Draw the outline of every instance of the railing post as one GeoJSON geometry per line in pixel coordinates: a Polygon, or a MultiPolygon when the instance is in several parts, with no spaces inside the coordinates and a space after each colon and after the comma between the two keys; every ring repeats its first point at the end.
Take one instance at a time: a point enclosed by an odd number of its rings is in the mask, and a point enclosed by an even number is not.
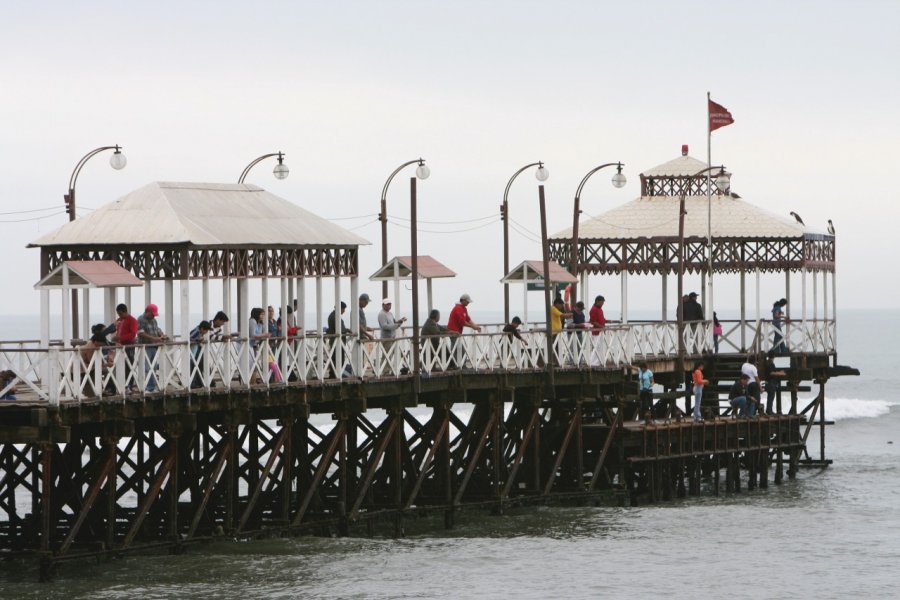
{"type": "Polygon", "coordinates": [[[59,370],[60,354],[59,348],[55,347],[49,347],[47,355],[47,364],[44,370],[45,374],[44,386],[49,402],[51,406],[58,406],[60,398],[60,374],[59,370]]]}

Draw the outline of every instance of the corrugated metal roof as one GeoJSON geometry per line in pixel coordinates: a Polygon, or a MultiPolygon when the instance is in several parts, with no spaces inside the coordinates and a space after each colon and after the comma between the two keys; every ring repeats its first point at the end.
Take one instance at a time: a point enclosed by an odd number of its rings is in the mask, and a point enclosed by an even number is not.
{"type": "Polygon", "coordinates": [[[68,288],[91,287],[97,288],[120,287],[134,287],[143,285],[142,281],[113,261],[107,260],[98,260],[96,261],[65,261],[57,266],[45,277],[34,286],[37,289],[63,288],[63,271],[68,268],[69,274],[68,288]]]}
{"type": "MultiPolygon", "coordinates": [[[[501,281],[501,283],[521,283],[525,281],[527,275],[528,282],[543,281],[543,261],[539,260],[526,260],[510,271],[501,281]]],[[[577,278],[570,273],[555,261],[549,261],[549,274],[551,283],[573,283],[577,282],[577,278]]]]}
{"type": "Polygon", "coordinates": [[[282,198],[251,184],[223,184],[154,182],[140,188],[32,242],[29,246],[108,245],[133,246],[167,244],[186,244],[201,247],[292,246],[346,246],[369,245],[368,241],[282,198]]]}
{"type": "MultiPolygon", "coordinates": [[[[412,270],[412,256],[401,256],[395,257],[370,277],[370,281],[390,281],[394,280],[394,264],[398,265],[399,279],[410,279],[412,270]]],[[[418,258],[418,271],[420,279],[444,278],[455,277],[456,273],[429,255],[420,255],[418,258]]]]}
{"type": "MultiPolygon", "coordinates": [[[[675,196],[656,196],[638,198],[579,224],[579,239],[629,239],[663,237],[678,237],[678,212],[679,198],[675,196]]],[[[780,216],[728,195],[714,195],[712,199],[712,237],[717,238],[799,238],[808,233],[825,235],[824,231],[800,225],[790,216],[780,216]]],[[[706,196],[686,196],[685,237],[706,237],[708,230],[708,209],[706,196]]],[[[571,227],[553,234],[550,239],[571,239],[572,231],[571,227]]]]}

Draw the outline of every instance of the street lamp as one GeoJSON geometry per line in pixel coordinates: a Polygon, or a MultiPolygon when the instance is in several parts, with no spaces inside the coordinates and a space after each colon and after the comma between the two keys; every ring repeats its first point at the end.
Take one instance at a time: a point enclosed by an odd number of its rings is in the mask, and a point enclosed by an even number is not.
{"type": "MultiPolygon", "coordinates": [[[[112,150],[114,151],[110,159],[110,166],[116,170],[121,170],[126,166],[127,160],[119,145],[105,146],[96,148],[85,155],[78,161],[70,177],[68,191],[64,196],[64,200],[70,223],[76,219],[76,212],[75,189],[76,183],[81,170],[88,160],[97,154],[107,150],[112,150]]],[[[79,337],[78,318],[77,290],[72,289],[72,327],[73,337],[79,337]]]]}
{"type": "MultiPolygon", "coordinates": [[[[678,303],[679,308],[677,312],[678,342],[678,362],[677,369],[683,373],[685,349],[684,343],[683,286],[684,264],[684,228],[685,200],[690,181],[700,176],[718,169],[718,174],[713,181],[720,193],[726,192],[730,186],[730,177],[725,171],[725,166],[709,166],[682,181],[679,205],[679,243],[678,248],[679,262],[677,284],[678,303]]],[[[709,250],[710,256],[712,251],[711,243],[711,225],[710,225],[709,250]]],[[[712,261],[710,257],[708,265],[711,277],[712,261]]]]}
{"type": "Polygon", "coordinates": [[[238,182],[239,184],[243,184],[250,170],[257,164],[266,158],[277,157],[277,163],[273,170],[273,174],[277,180],[281,180],[286,179],[289,174],[289,168],[283,163],[284,155],[282,152],[265,154],[255,159],[245,167],[240,176],[238,182]]]}
{"type": "MultiPolygon", "coordinates": [[[[503,224],[503,239],[504,249],[503,278],[510,270],[509,262],[508,203],[508,195],[512,184],[519,175],[530,167],[537,166],[535,173],[536,179],[540,182],[546,181],[549,177],[549,173],[541,160],[524,166],[515,172],[509,180],[506,186],[503,197],[503,202],[500,207],[501,217],[503,224]]],[[[504,283],[504,315],[505,323],[508,323],[510,319],[509,312],[509,290],[508,283],[504,283]]],[[[549,281],[545,281],[545,285],[549,285],[549,281]]]]}
{"type": "MultiPolygon", "coordinates": [[[[627,178],[622,172],[623,163],[617,162],[615,163],[606,163],[596,167],[589,171],[581,181],[576,191],[574,202],[573,215],[572,243],[570,255],[570,273],[577,278],[578,274],[578,250],[579,234],[580,198],[583,187],[591,176],[602,169],[608,167],[613,166],[617,166],[617,171],[611,179],[612,185],[616,188],[623,188],[627,181],[627,178]]],[[[576,297],[577,287],[577,280],[572,286],[571,298],[574,303],[576,297]]]]}
{"type": "Polygon", "coordinates": [[[110,158],[110,166],[116,170],[121,170],[126,166],[127,160],[125,156],[122,152],[120,146],[115,145],[113,146],[105,146],[94,149],[81,158],[78,162],[70,177],[68,189],[68,193],[64,195],[66,211],[69,216],[69,221],[73,221],[76,219],[75,186],[81,170],[85,164],[90,158],[99,153],[108,150],[113,150],[114,152],[110,158]]]}
{"type": "MultiPolygon", "coordinates": [[[[415,177],[422,180],[427,179],[430,175],[430,168],[425,164],[425,160],[421,158],[405,162],[395,169],[390,175],[384,184],[381,196],[380,211],[378,218],[381,222],[382,252],[382,266],[386,264],[388,260],[387,237],[387,221],[386,198],[387,192],[391,182],[396,175],[403,169],[408,166],[414,164],[418,164],[415,173],[415,177]]],[[[388,292],[387,285],[387,281],[382,281],[382,297],[387,297],[388,292]]]]}

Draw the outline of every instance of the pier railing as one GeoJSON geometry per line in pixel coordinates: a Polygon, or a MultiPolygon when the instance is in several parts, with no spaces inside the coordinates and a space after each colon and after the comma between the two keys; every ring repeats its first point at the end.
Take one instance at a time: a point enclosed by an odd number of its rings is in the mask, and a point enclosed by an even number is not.
{"type": "MultiPolygon", "coordinates": [[[[112,346],[100,349],[51,347],[37,348],[23,342],[0,344],[0,370],[13,372],[13,379],[0,384],[0,397],[16,387],[17,394],[54,403],[104,396],[124,396],[130,393],[180,393],[225,388],[303,384],[328,380],[397,378],[410,374],[414,367],[412,338],[405,337],[392,340],[363,341],[353,336],[307,336],[263,340],[254,346],[246,340],[194,343],[175,341],[159,345],[112,346]]],[[[548,368],[620,368],[643,359],[676,358],[678,351],[678,331],[675,322],[646,322],[610,325],[595,334],[590,330],[567,330],[553,336],[551,361],[547,357],[546,330],[522,331],[521,339],[499,332],[421,338],[419,346],[420,373],[424,376],[459,369],[470,371],[533,370],[548,368]]],[[[835,322],[809,320],[784,323],[781,330],[789,352],[834,352],[835,322]]],[[[694,322],[684,325],[685,355],[691,359],[713,351],[711,322],[694,322]]],[[[774,344],[778,332],[770,322],[746,322],[754,334],[749,338],[764,351],[774,344]]],[[[734,337],[740,332],[732,327],[720,342],[720,346],[744,343],[734,337]]]]}

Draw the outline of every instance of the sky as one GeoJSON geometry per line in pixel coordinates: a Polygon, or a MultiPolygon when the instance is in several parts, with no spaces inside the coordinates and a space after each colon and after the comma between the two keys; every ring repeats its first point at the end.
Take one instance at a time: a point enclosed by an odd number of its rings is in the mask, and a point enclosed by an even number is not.
{"type": "MultiPolygon", "coordinates": [[[[724,163],[733,175],[732,188],[746,201],[782,216],[793,210],[819,230],[832,218],[838,233],[837,297],[840,308],[900,308],[888,266],[899,251],[897,185],[890,179],[900,163],[900,82],[890,66],[900,54],[900,2],[585,2],[458,2],[73,2],[16,3],[6,6],[0,28],[0,67],[6,84],[0,96],[0,228],[6,246],[0,314],[36,314],[40,252],[25,245],[66,222],[62,201],[72,169],[83,154],[100,145],[122,144],[129,165],[114,172],[103,154],[90,160],[76,184],[80,217],[152,181],[234,182],[245,165],[261,154],[283,150],[292,173],[282,182],[273,178],[271,161],[256,166],[247,180],[358,233],[374,244],[361,249],[360,270],[366,278],[380,263],[380,228],[375,219],[384,179],[401,163],[422,156],[431,168],[431,178],[418,183],[419,248],[457,271],[457,279],[435,283],[436,303],[448,310],[461,292],[473,295],[472,312],[502,310],[502,232],[498,210],[507,181],[520,166],[540,160],[547,164],[548,229],[552,233],[570,226],[574,192],[583,175],[599,163],[623,161],[629,184],[616,190],[602,172],[587,184],[581,198],[586,218],[638,197],[640,172],[679,156],[682,143],[701,161],[706,155],[706,93],[733,113],[736,123],[713,133],[713,163],[724,163]]],[[[530,170],[518,178],[510,190],[511,262],[540,258],[537,182],[530,170]]],[[[388,195],[389,255],[409,254],[409,169],[395,179],[388,195]]],[[[635,311],[659,307],[659,282],[632,279],[628,302],[635,311]]],[[[608,310],[617,311],[618,279],[600,278],[589,285],[592,293],[606,290],[608,310]]],[[[716,304],[726,309],[737,306],[736,278],[722,278],[716,304]]],[[[782,277],[763,281],[763,305],[782,294],[782,277]]],[[[360,289],[378,295],[378,285],[364,281],[360,289]]]]}

